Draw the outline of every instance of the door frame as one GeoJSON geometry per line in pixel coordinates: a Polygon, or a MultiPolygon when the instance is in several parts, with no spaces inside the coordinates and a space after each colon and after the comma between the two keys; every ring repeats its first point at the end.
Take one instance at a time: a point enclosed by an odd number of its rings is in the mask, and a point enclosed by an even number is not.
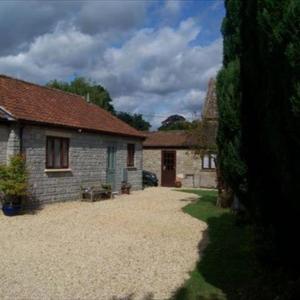
{"type": "Polygon", "coordinates": [[[108,144],[106,148],[107,158],[106,176],[106,183],[111,184],[112,190],[113,191],[117,190],[116,189],[117,182],[116,181],[116,172],[117,166],[116,168],[117,158],[117,144],[113,143],[112,144],[108,144]],[[114,165],[114,169],[109,169],[109,149],[113,149],[113,153],[112,151],[114,157],[113,161],[114,165]],[[108,182],[109,174],[109,170],[113,170],[113,178],[112,182],[108,182]]]}
{"type": "Polygon", "coordinates": [[[177,170],[177,151],[172,149],[168,150],[169,149],[163,149],[165,150],[161,150],[161,186],[170,187],[175,187],[176,178],[177,170]],[[163,171],[164,165],[164,153],[173,153],[174,155],[174,181],[173,185],[167,185],[163,184],[163,179],[164,169],[163,171]]]}

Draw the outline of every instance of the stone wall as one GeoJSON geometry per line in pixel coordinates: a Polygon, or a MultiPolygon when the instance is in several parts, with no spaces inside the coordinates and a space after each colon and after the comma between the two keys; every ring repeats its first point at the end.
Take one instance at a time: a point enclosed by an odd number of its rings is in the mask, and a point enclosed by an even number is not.
{"type": "Polygon", "coordinates": [[[79,133],[75,131],[61,130],[55,130],[48,128],[33,126],[25,126],[23,134],[23,147],[26,157],[27,166],[30,176],[30,184],[32,196],[38,200],[44,202],[49,202],[79,199],[80,195],[80,188],[81,184],[85,184],[100,182],[106,183],[107,153],[107,146],[111,144],[115,145],[117,149],[116,156],[116,190],[120,190],[122,180],[124,179],[124,170],[127,166],[127,143],[136,143],[135,169],[128,171],[128,180],[132,185],[134,189],[142,189],[142,150],[141,141],[134,139],[118,137],[87,133],[79,133]],[[69,160],[70,171],[55,172],[45,169],[46,152],[45,154],[46,138],[47,135],[53,135],[70,138],[69,160]]]}
{"type": "MultiPolygon", "coordinates": [[[[202,170],[201,167],[202,165],[200,156],[195,156],[192,151],[190,151],[187,149],[171,149],[171,148],[167,150],[176,150],[176,176],[180,178],[183,186],[188,187],[204,187],[211,188],[216,187],[216,172],[213,170],[202,170]]],[[[161,149],[144,149],[144,170],[152,172],[156,174],[159,180],[159,184],[161,184],[161,149]]]]}
{"type": "Polygon", "coordinates": [[[7,146],[9,134],[9,129],[8,125],[0,124],[0,164],[6,164],[7,160],[7,146]]]}
{"type": "Polygon", "coordinates": [[[143,169],[147,171],[149,171],[155,173],[159,181],[159,184],[161,184],[161,150],[159,149],[144,149],[143,152],[143,169]]]}

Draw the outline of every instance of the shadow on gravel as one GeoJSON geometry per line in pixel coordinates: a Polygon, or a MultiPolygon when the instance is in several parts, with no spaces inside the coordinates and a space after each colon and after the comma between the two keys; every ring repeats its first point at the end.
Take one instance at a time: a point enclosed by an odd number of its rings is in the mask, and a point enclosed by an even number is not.
{"type": "MultiPolygon", "coordinates": [[[[134,294],[130,294],[130,295],[123,297],[118,297],[114,296],[111,300],[131,300],[135,299],[135,295],[134,294]]],[[[143,300],[154,300],[154,296],[153,293],[149,293],[145,295],[142,299],[143,300]]]]}
{"type": "Polygon", "coordinates": [[[22,211],[21,213],[22,215],[27,214],[34,215],[36,214],[43,209],[44,205],[38,200],[35,197],[31,196],[26,199],[22,205],[22,211]]]}

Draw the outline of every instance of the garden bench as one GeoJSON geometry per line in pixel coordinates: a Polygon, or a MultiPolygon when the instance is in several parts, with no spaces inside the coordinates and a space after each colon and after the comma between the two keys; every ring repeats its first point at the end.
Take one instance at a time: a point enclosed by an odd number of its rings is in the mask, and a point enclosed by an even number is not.
{"type": "Polygon", "coordinates": [[[111,190],[107,189],[108,188],[103,188],[101,183],[97,182],[98,183],[85,183],[81,185],[81,200],[83,201],[92,202],[105,198],[112,198],[112,194],[111,190]]]}

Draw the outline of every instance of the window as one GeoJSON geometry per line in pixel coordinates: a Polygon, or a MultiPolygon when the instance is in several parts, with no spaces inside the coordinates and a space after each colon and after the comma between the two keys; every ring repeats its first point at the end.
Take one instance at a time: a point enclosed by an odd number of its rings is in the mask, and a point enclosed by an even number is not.
{"type": "Polygon", "coordinates": [[[69,167],[69,139],[67,138],[53,137],[48,136],[47,138],[46,153],[46,168],[49,169],[65,169],[69,167]]]}
{"type": "Polygon", "coordinates": [[[127,167],[134,167],[135,150],[135,144],[128,144],[127,147],[127,167]]]}
{"type": "Polygon", "coordinates": [[[216,156],[217,158],[216,154],[204,154],[202,158],[202,169],[214,169],[216,168],[215,164],[216,156]]]}

